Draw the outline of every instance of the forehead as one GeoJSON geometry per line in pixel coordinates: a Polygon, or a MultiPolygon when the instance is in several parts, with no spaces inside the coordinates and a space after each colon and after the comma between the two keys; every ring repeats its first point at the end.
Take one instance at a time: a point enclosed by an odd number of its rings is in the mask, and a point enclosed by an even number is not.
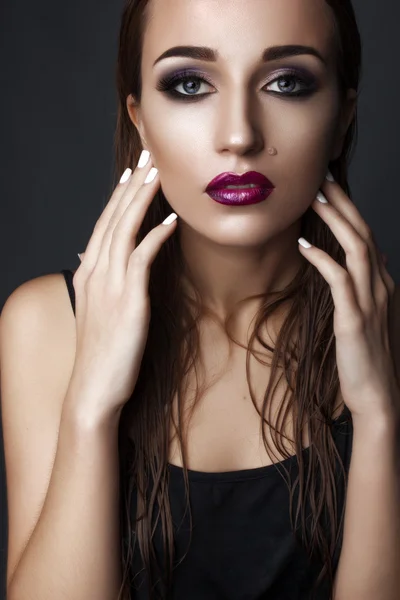
{"type": "Polygon", "coordinates": [[[157,57],[170,47],[180,45],[208,46],[217,49],[221,61],[236,61],[257,60],[261,52],[268,46],[295,44],[314,46],[329,62],[333,46],[334,29],[333,12],[325,0],[149,0],[149,19],[144,37],[143,54],[144,60],[152,64],[157,57]]]}

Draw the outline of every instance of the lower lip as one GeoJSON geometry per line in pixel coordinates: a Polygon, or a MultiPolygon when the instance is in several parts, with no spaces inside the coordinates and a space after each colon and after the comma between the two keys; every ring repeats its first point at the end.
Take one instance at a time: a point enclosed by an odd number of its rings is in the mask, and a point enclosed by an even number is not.
{"type": "Polygon", "coordinates": [[[274,188],[258,187],[257,188],[233,189],[219,189],[209,190],[207,193],[213,200],[221,204],[234,206],[238,205],[239,206],[255,204],[262,202],[273,192],[274,188]]]}

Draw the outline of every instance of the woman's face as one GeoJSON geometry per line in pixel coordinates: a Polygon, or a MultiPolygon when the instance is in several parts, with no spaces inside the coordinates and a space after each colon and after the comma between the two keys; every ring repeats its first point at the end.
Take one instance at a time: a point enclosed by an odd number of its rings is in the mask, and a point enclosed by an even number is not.
{"type": "Polygon", "coordinates": [[[169,203],[180,219],[181,235],[198,237],[207,244],[223,246],[252,247],[287,240],[287,231],[293,231],[293,249],[297,251],[298,221],[314,200],[325,176],[329,161],[339,157],[343,138],[340,134],[341,116],[335,69],[335,44],[332,11],[324,0],[151,0],[151,17],[145,32],[142,61],[142,96],[140,106],[135,108],[127,98],[130,115],[152,155],[154,164],[159,170],[162,189],[169,203]],[[214,202],[204,190],[215,176],[223,172],[243,173],[248,171],[258,171],[270,179],[276,188],[266,201],[249,206],[231,207],[214,202]],[[175,56],[155,62],[164,52],[175,46],[199,46],[214,49],[217,54],[216,62],[175,56]],[[304,54],[263,62],[262,55],[269,46],[302,45],[314,48],[322,57],[304,54]],[[165,81],[184,71],[190,71],[190,80],[172,82],[169,91],[163,89],[165,81]],[[277,155],[268,154],[269,147],[277,148],[277,155]]]}

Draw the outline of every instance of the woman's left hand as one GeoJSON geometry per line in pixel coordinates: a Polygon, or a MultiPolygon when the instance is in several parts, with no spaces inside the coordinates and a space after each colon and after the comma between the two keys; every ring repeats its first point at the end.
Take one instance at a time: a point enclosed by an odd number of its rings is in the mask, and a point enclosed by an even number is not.
{"type": "Polygon", "coordinates": [[[353,203],[338,183],[325,180],[321,188],[327,205],[315,200],[311,206],[330,228],[346,254],[346,271],[326,253],[317,247],[305,248],[299,244],[300,253],[315,266],[331,288],[334,304],[334,330],[336,341],[336,357],[341,394],[353,417],[373,418],[377,416],[398,414],[400,407],[400,388],[396,377],[389,337],[390,310],[396,286],[386,269],[380,252],[377,248],[371,228],[366,223],[353,203]]]}

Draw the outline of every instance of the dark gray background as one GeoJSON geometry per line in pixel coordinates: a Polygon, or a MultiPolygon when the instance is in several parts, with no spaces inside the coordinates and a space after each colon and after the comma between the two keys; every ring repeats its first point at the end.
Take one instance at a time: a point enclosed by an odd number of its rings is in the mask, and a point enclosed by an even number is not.
{"type": "MultiPolygon", "coordinates": [[[[79,263],[76,253],[84,250],[96,221],[112,192],[113,140],[116,113],[115,64],[122,1],[88,0],[70,0],[66,2],[18,0],[3,1],[0,5],[0,20],[1,184],[0,255],[1,271],[0,310],[13,290],[27,280],[66,268],[75,269],[79,263]]],[[[350,179],[355,201],[365,219],[372,227],[380,248],[389,258],[388,270],[396,282],[400,283],[400,267],[398,233],[400,211],[398,190],[399,80],[398,24],[400,20],[400,5],[394,0],[358,0],[354,2],[363,41],[363,75],[359,108],[359,135],[358,146],[350,171],[350,179]]],[[[7,510],[2,435],[0,441],[0,592],[5,595],[7,532],[7,510]]]]}

